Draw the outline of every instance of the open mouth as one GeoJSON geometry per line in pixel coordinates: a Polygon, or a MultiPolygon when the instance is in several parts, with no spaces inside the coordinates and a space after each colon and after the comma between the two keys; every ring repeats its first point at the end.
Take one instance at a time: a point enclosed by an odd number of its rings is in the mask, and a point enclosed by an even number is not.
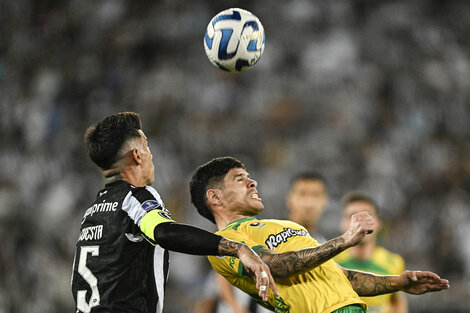
{"type": "Polygon", "coordinates": [[[261,197],[260,199],[257,193],[253,193],[250,198],[255,199],[261,200],[261,197]]]}

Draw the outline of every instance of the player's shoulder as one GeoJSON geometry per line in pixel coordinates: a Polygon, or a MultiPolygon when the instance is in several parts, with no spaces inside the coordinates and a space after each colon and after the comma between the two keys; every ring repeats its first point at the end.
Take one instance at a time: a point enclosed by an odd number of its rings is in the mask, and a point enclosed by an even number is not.
{"type": "Polygon", "coordinates": [[[304,227],[294,222],[286,220],[270,219],[263,219],[259,220],[255,218],[244,218],[230,223],[221,230],[218,231],[217,234],[222,235],[232,233],[245,233],[249,234],[254,233],[259,233],[259,231],[268,232],[279,230],[291,229],[298,230],[305,230],[304,227]]]}
{"type": "Polygon", "coordinates": [[[134,197],[153,198],[160,199],[160,196],[156,189],[151,186],[137,187],[130,185],[130,190],[132,193],[134,197]]]}
{"type": "Polygon", "coordinates": [[[120,196],[124,196],[129,192],[131,188],[130,184],[124,181],[120,180],[109,184],[106,184],[104,188],[100,190],[97,194],[97,198],[107,199],[108,198],[115,198],[120,196]]]}
{"type": "Polygon", "coordinates": [[[264,219],[260,220],[261,223],[265,223],[273,226],[277,226],[286,228],[303,229],[304,229],[304,227],[297,223],[289,220],[273,219],[264,219]]]}
{"type": "Polygon", "coordinates": [[[255,218],[250,217],[246,217],[232,222],[228,224],[222,229],[216,232],[216,234],[223,235],[234,233],[251,233],[251,230],[256,229],[263,229],[267,227],[267,224],[271,224],[271,221],[263,220],[259,220],[255,218]]]}
{"type": "Polygon", "coordinates": [[[163,202],[160,195],[156,190],[156,189],[151,186],[139,187],[135,187],[131,185],[130,190],[129,188],[130,193],[127,195],[136,199],[142,204],[146,203],[151,206],[163,206],[163,202]]]}

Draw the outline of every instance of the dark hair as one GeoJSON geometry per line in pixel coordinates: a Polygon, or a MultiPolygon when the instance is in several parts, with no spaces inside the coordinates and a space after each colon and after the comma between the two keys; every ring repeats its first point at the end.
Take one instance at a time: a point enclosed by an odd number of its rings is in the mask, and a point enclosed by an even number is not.
{"type": "Polygon", "coordinates": [[[232,157],[218,157],[220,158],[215,158],[208,162],[198,167],[191,179],[189,186],[190,187],[191,201],[193,203],[200,215],[208,219],[215,224],[215,219],[211,210],[208,206],[207,203],[206,193],[207,189],[222,185],[225,176],[232,168],[239,168],[246,169],[245,165],[240,161],[232,157]]]}
{"type": "Polygon", "coordinates": [[[85,136],[85,142],[90,159],[98,166],[104,170],[110,169],[115,162],[117,161],[119,152],[125,142],[131,138],[140,137],[141,122],[139,114],[132,112],[123,112],[108,116],[101,121],[87,129],[85,136]]]}
{"type": "Polygon", "coordinates": [[[343,208],[344,208],[348,205],[355,202],[364,202],[368,203],[374,207],[376,214],[378,214],[379,208],[376,202],[372,197],[365,193],[357,191],[354,191],[346,193],[341,200],[343,204],[343,208]]]}
{"type": "Polygon", "coordinates": [[[325,188],[327,188],[327,183],[325,178],[321,173],[311,170],[313,171],[307,171],[301,172],[292,177],[291,181],[290,182],[290,186],[293,186],[297,181],[302,180],[313,180],[318,181],[324,184],[325,188]]]}

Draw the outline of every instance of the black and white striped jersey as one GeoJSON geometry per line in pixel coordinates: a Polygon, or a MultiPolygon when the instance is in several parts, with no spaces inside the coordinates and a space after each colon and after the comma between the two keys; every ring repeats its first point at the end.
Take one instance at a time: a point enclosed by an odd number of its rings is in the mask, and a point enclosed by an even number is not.
{"type": "Polygon", "coordinates": [[[105,186],[98,194],[96,200],[86,211],[81,223],[80,232],[76,247],[72,277],[72,291],[76,304],[76,313],[97,313],[106,312],[119,313],[123,312],[156,313],[162,313],[164,294],[164,289],[169,267],[169,256],[168,251],[152,242],[154,227],[163,222],[172,222],[169,212],[165,208],[160,196],[153,187],[135,187],[123,181],[118,181],[105,186]]]}

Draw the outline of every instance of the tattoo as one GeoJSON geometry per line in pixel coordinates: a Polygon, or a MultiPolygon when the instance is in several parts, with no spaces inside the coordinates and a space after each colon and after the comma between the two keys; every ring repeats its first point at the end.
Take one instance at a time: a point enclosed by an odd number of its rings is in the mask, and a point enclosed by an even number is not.
{"type": "Polygon", "coordinates": [[[362,272],[358,271],[354,271],[346,269],[347,273],[347,277],[351,284],[353,288],[358,294],[360,296],[373,296],[388,293],[395,292],[399,290],[392,286],[391,282],[390,277],[384,276],[380,276],[369,273],[362,272]]]}
{"type": "Polygon", "coordinates": [[[218,250],[219,255],[224,256],[232,256],[236,257],[238,256],[238,252],[242,246],[242,244],[234,241],[229,240],[225,238],[222,238],[219,243],[218,250]]]}
{"type": "Polygon", "coordinates": [[[333,239],[322,245],[316,247],[282,253],[283,254],[274,253],[270,250],[265,248],[258,249],[256,252],[260,255],[263,260],[269,267],[273,276],[280,278],[286,278],[293,275],[303,273],[316,267],[329,260],[344,250],[344,239],[340,237],[333,239]]]}

